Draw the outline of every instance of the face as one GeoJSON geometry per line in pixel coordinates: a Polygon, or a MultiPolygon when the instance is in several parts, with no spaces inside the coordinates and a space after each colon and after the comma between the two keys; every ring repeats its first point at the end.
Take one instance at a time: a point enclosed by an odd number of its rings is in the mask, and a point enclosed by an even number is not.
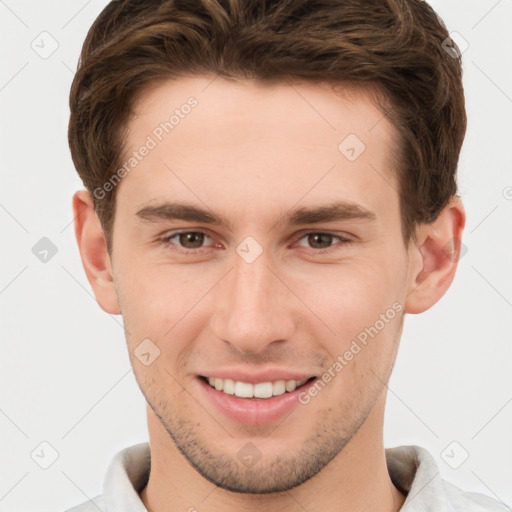
{"type": "Polygon", "coordinates": [[[118,184],[113,239],[112,270],[134,373],[147,402],[182,454],[201,474],[219,486],[233,491],[260,493],[290,489],[315,475],[344,448],[359,430],[384,392],[397,352],[410,276],[409,250],[402,239],[397,181],[391,164],[394,129],[366,95],[319,84],[263,85],[255,82],[193,77],[159,85],[142,96],[135,106],[126,143],[126,161],[137,151],[137,162],[118,184]],[[172,124],[164,124],[177,108],[172,124]]]}

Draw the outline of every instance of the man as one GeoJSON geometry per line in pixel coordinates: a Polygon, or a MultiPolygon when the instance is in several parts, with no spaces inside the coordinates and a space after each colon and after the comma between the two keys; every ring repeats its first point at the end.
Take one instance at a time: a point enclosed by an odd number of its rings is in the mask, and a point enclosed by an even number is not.
{"type": "Polygon", "coordinates": [[[70,146],[75,165],[87,189],[74,194],[75,229],[84,268],[101,308],[111,314],[122,314],[130,357],[138,384],[147,401],[149,442],[125,449],[116,456],[107,472],[103,494],[71,510],[84,511],[304,511],[366,510],[379,511],[501,511],[507,508],[484,495],[466,492],[442,480],[432,455],[417,445],[384,449],[382,435],[387,386],[397,353],[405,314],[425,312],[443,296],[454,278],[465,220],[464,208],[456,193],[456,166],[466,127],[460,54],[444,51],[449,32],[427,3],[418,0],[256,1],[245,0],[181,2],[121,0],[108,4],[87,35],[71,93],[70,146]]]}

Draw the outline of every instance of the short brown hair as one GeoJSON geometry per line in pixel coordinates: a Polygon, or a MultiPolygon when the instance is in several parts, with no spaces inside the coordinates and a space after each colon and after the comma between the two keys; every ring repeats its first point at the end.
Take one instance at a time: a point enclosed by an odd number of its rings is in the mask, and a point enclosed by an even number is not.
{"type": "Polygon", "coordinates": [[[121,165],[124,140],[134,102],[139,95],[159,81],[212,73],[228,78],[248,78],[268,82],[292,79],[352,84],[377,91],[378,105],[395,126],[398,136],[396,171],[398,177],[403,236],[406,243],[413,235],[416,224],[432,222],[457,192],[456,169],[466,127],[461,57],[459,50],[445,51],[449,34],[443,22],[426,1],[417,0],[113,0],[102,11],[87,34],[70,94],[69,143],[74,164],[87,189],[93,194],[95,209],[100,219],[110,253],[115,207],[115,186],[100,199],[93,192],[103,187],[121,165]]]}

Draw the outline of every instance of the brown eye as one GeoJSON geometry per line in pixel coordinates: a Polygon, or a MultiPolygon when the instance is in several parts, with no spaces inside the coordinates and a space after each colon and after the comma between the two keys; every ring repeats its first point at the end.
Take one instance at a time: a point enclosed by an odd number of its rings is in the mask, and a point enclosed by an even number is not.
{"type": "Polygon", "coordinates": [[[201,247],[204,241],[204,233],[196,232],[186,232],[175,235],[179,237],[179,242],[184,248],[191,249],[197,248],[201,247]]]}
{"type": "Polygon", "coordinates": [[[300,247],[306,247],[312,250],[314,253],[323,254],[335,251],[336,249],[340,249],[345,245],[349,244],[352,240],[351,238],[326,232],[310,232],[305,234],[297,240],[300,247]]]}
{"type": "Polygon", "coordinates": [[[199,253],[199,249],[206,249],[208,246],[204,246],[205,240],[210,238],[206,233],[191,231],[182,231],[173,233],[172,233],[160,239],[165,248],[180,254],[190,254],[199,253]]]}
{"type": "Polygon", "coordinates": [[[313,248],[321,249],[328,248],[332,243],[333,235],[326,233],[312,233],[307,235],[308,241],[313,248]]]}

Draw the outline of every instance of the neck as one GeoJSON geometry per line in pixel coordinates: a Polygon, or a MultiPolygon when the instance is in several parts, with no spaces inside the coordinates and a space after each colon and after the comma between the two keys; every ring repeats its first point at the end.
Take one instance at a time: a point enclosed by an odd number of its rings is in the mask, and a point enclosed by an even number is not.
{"type": "Polygon", "coordinates": [[[372,510],[376,512],[398,512],[406,498],[393,484],[388,473],[382,437],[385,398],[383,394],[360,429],[338,455],[314,477],[289,491],[269,494],[240,494],[218,488],[199,474],[181,454],[159,420],[148,406],[148,423],[151,451],[151,470],[148,483],[141,494],[141,499],[149,512],[168,512],[179,510],[210,512],[237,512],[241,510],[249,512],[265,509],[270,512],[293,511],[323,512],[372,510]]]}

